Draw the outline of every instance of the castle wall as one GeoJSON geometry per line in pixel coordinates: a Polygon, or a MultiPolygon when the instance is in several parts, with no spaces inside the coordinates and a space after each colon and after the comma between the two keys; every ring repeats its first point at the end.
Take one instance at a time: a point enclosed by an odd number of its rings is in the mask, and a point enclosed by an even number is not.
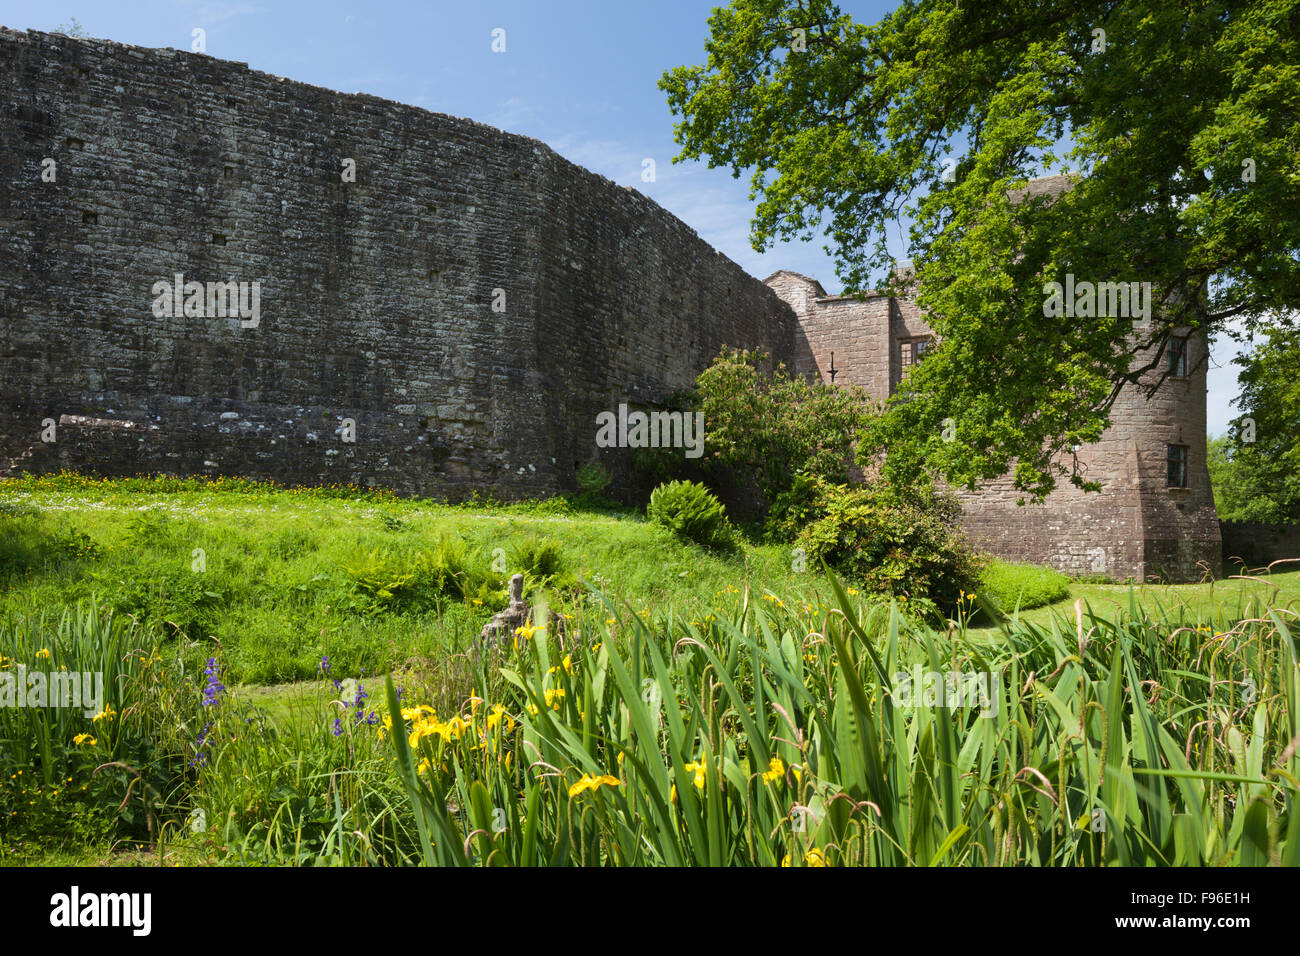
{"type": "Polygon", "coordinates": [[[1222,521],[1221,528],[1223,543],[1223,557],[1228,570],[1235,573],[1239,570],[1240,562],[1245,562],[1247,571],[1263,568],[1273,562],[1286,561],[1273,570],[1280,572],[1300,570],[1300,523],[1274,524],[1251,521],[1222,521]]]}
{"type": "MultiPolygon", "coordinates": [[[[595,454],[596,415],[623,402],[653,404],[691,383],[724,344],[762,349],[793,365],[794,317],[779,298],[655,203],[568,162],[539,142],[471,122],[367,96],[336,93],[198,54],[3,30],[0,40],[0,230],[6,250],[0,268],[0,474],[71,469],[95,473],[238,474],[295,483],[375,483],[407,493],[461,495],[480,487],[511,497],[571,489],[574,466],[595,454]],[[236,318],[153,315],[153,284],[179,273],[189,280],[260,282],[260,318],[255,328],[236,318]],[[56,422],[56,442],[39,441],[46,419],[56,422]],[[356,421],[356,443],[341,441],[346,418],[356,421]],[[41,180],[44,159],[56,161],[54,183],[41,180]],[[355,160],[355,183],[341,178],[345,158],[355,160]]],[[[630,455],[620,448],[603,456],[618,468],[630,455]]]]}

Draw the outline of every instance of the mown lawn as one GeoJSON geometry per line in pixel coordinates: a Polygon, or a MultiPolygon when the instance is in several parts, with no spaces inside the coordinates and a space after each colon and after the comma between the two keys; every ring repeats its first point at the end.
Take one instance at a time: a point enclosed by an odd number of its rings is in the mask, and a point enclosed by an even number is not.
{"type": "MultiPolygon", "coordinates": [[[[1048,605],[1019,613],[1022,620],[1044,625],[1057,615],[1073,623],[1075,619],[1074,603],[1079,600],[1096,615],[1103,616],[1130,609],[1130,600],[1153,615],[1215,621],[1221,630],[1230,626],[1232,622],[1259,615],[1267,606],[1300,608],[1300,570],[1249,575],[1234,575],[1228,578],[1200,584],[1158,585],[1103,584],[1071,582],[1069,597],[1048,605]]],[[[998,627],[971,628],[971,634],[996,634],[998,627]]],[[[1278,567],[1297,567],[1293,564],[1278,567]]]]}

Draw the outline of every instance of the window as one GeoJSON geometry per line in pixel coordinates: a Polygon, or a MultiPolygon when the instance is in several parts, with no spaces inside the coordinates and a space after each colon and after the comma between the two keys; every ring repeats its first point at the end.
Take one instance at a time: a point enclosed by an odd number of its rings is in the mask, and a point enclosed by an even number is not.
{"type": "Polygon", "coordinates": [[[1187,351],[1188,339],[1184,337],[1175,337],[1170,339],[1167,355],[1167,367],[1168,375],[1172,377],[1187,377],[1187,351]]]}
{"type": "Polygon", "coordinates": [[[919,363],[932,346],[932,338],[926,337],[921,339],[904,340],[900,343],[901,347],[901,364],[903,368],[919,363]]]}
{"type": "Polygon", "coordinates": [[[1171,488],[1188,488],[1188,445],[1167,445],[1167,485],[1171,488]]]}

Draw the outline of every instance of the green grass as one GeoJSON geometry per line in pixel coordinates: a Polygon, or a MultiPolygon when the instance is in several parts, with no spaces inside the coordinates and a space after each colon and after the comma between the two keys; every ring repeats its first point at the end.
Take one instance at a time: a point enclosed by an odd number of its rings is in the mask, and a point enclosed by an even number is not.
{"type": "MultiPolygon", "coordinates": [[[[220,652],[231,683],[276,684],[316,677],[320,658],[331,657],[337,673],[359,676],[463,651],[505,599],[504,579],[528,561],[541,562],[559,611],[572,614],[584,593],[579,580],[639,610],[671,606],[688,620],[706,617],[720,596],[749,587],[807,605],[828,595],[824,583],[812,572],[794,572],[789,548],[743,542],[733,554],[692,546],[626,510],[603,513],[573,509],[560,498],[540,503],[448,505],[359,489],[288,489],[244,480],[160,479],[95,480],[63,475],[0,480],[0,614],[97,599],[187,649],[192,662],[220,652]],[[386,603],[368,573],[390,574],[389,585],[417,569],[420,556],[451,546],[483,581],[474,598],[426,588],[407,601],[401,590],[386,603]],[[199,549],[205,570],[195,571],[199,549]]],[[[1071,617],[1076,597],[1099,611],[1127,605],[1129,586],[1070,583],[1051,569],[992,561],[983,588],[1009,613],[1019,600],[1024,620],[1043,623],[1057,611],[1071,617]]],[[[1238,615],[1274,593],[1283,604],[1300,596],[1300,572],[1272,575],[1267,583],[1241,580],[1182,586],[1136,586],[1138,602],[1148,608],[1183,606],[1200,615],[1222,606],[1238,615]]]]}
{"type": "Polygon", "coordinates": [[[274,684],[313,676],[322,657],[329,656],[340,672],[359,675],[465,649],[505,598],[504,580],[527,560],[543,562],[547,585],[565,587],[551,602],[568,614],[583,594],[579,579],[641,609],[658,607],[671,600],[682,613],[705,613],[719,592],[757,582],[788,594],[825,590],[810,573],[793,571],[788,548],[748,545],[733,554],[719,554],[685,542],[629,513],[562,512],[563,503],[482,507],[449,505],[377,495],[294,491],[243,482],[211,484],[170,480],[99,482],[64,478],[0,481],[0,571],[4,588],[0,611],[60,605],[94,597],[188,647],[197,661],[220,649],[233,681],[274,684]],[[401,578],[419,569],[422,556],[450,543],[463,551],[463,558],[486,583],[475,599],[425,588],[406,602],[401,588],[388,604],[378,595],[401,578]]]}
{"type": "MultiPolygon", "coordinates": [[[[1212,623],[1221,630],[1226,630],[1235,621],[1260,615],[1269,607],[1294,608],[1300,605],[1300,570],[1281,573],[1234,576],[1220,580],[1198,584],[1165,585],[1153,584],[1107,584],[1071,582],[1068,595],[1047,605],[1019,613],[1019,620],[1043,626],[1062,616],[1072,621],[1075,617],[1074,602],[1080,600],[1094,613],[1104,616],[1128,610],[1131,596],[1145,612],[1155,614],[1180,614],[1212,623]]],[[[995,626],[971,628],[972,634],[995,637],[1000,632],[995,626]]]]}
{"type": "MultiPolygon", "coordinates": [[[[29,660],[43,647],[74,669],[128,643],[135,710],[96,746],[155,740],[179,789],[158,788],[157,831],[135,821],[132,842],[7,842],[1,863],[155,863],[151,838],[168,861],[237,863],[650,864],[862,864],[1027,865],[1300,863],[1299,758],[1286,746],[1300,731],[1293,631],[1300,572],[1185,586],[1067,584],[1045,569],[994,563],[984,590],[1015,615],[994,627],[971,628],[971,608],[939,634],[823,576],[793,570],[789,548],[740,542],[733,554],[693,547],[628,512],[577,510],[562,502],[450,505],[350,489],[292,491],[249,482],[153,481],[94,482],[65,476],[0,482],[0,654],[29,660]],[[571,621],[565,648],[541,631],[491,661],[468,652],[512,571],[521,569],[571,621]],[[996,714],[909,702],[902,670],[999,675],[996,714]],[[211,710],[198,707],[206,658],[217,658],[228,690],[211,710]],[[199,725],[211,722],[208,763],[188,765],[199,725]],[[135,627],[114,631],[88,607],[93,597],[135,627]],[[385,701],[383,673],[403,686],[405,714],[385,701]],[[320,677],[326,655],[334,678],[361,678],[362,692],[320,677]],[[569,795],[582,777],[618,780],[569,795]],[[412,749],[407,738],[419,724],[430,732],[412,749]],[[385,713],[400,733],[380,733],[385,713]],[[491,713],[510,717],[488,732],[491,713]],[[815,825],[797,827],[806,806],[815,825]],[[199,833],[186,823],[202,810],[199,833]]],[[[50,741],[63,741],[73,775],[93,770],[95,753],[67,743],[86,718],[10,713],[2,733],[34,742],[27,766],[34,774],[50,741]]],[[[103,820],[95,815],[78,831],[92,836],[103,820]]]]}
{"type": "Polygon", "coordinates": [[[991,562],[982,577],[984,595],[1008,612],[1032,609],[1065,599],[1070,593],[1070,581],[1065,575],[1051,569],[1031,564],[1005,562],[996,560],[991,562]]]}

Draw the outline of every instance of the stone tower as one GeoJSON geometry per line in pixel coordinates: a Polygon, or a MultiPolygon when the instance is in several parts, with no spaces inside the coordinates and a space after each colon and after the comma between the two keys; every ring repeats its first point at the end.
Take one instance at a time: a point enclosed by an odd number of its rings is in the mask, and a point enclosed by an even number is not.
{"type": "MultiPolygon", "coordinates": [[[[1101,482],[1101,492],[1084,492],[1064,482],[1041,504],[1018,505],[1010,476],[986,483],[974,492],[961,492],[965,530],[974,544],[1004,559],[1041,563],[1074,575],[1096,575],[1114,579],[1192,581],[1221,570],[1221,537],[1206,465],[1206,339],[1189,333],[1171,360],[1179,363],[1151,399],[1133,388],[1123,390],[1112,409],[1112,425],[1097,443],[1079,448],[1077,456],[1084,478],[1101,482]]],[[[880,400],[892,394],[911,365],[922,360],[934,334],[914,301],[869,293],[861,297],[827,296],[818,281],[783,269],[765,281],[796,313],[795,371],[829,383],[833,352],[836,384],[853,383],[880,400]]],[[[1030,192],[1059,189],[1055,178],[1030,183],[1030,192]]],[[[1143,381],[1155,381],[1161,372],[1148,372],[1143,381]]]]}

